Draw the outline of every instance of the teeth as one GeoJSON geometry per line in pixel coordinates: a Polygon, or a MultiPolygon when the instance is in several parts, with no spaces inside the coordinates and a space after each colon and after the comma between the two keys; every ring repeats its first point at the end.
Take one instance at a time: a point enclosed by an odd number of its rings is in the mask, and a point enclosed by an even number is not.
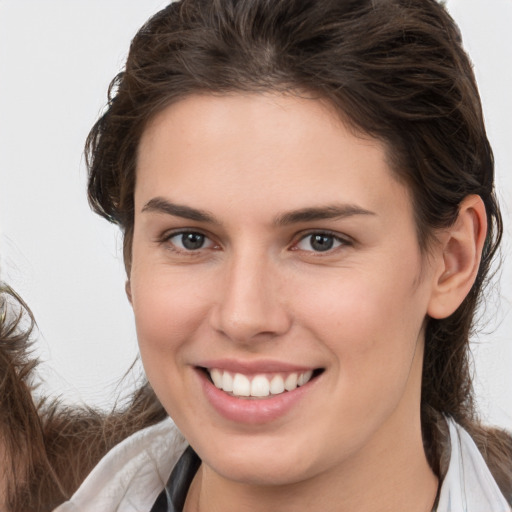
{"type": "Polygon", "coordinates": [[[233,379],[232,391],[235,396],[251,396],[251,383],[246,376],[242,374],[236,373],[233,379]]]}
{"type": "Polygon", "coordinates": [[[310,370],[299,375],[298,380],[298,386],[302,386],[308,382],[312,377],[313,372],[310,370]]]}
{"type": "Polygon", "coordinates": [[[313,371],[309,370],[301,373],[296,372],[284,375],[278,374],[271,376],[260,374],[250,378],[243,374],[238,373],[232,374],[226,371],[215,368],[208,370],[214,385],[218,388],[235,396],[242,397],[267,397],[271,395],[277,395],[287,391],[292,391],[298,387],[307,383],[312,377],[313,371]]]}
{"type": "Polygon", "coordinates": [[[278,394],[283,393],[285,389],[283,377],[279,375],[275,375],[277,376],[273,377],[270,383],[270,393],[274,395],[278,394]]]}
{"type": "Polygon", "coordinates": [[[286,391],[290,391],[294,390],[297,386],[298,380],[298,374],[296,373],[292,373],[287,376],[285,381],[284,384],[286,391]]]}
{"type": "Polygon", "coordinates": [[[217,369],[212,369],[210,373],[213,382],[216,387],[221,389],[224,387],[222,386],[223,380],[223,372],[217,369]]]}
{"type": "Polygon", "coordinates": [[[233,377],[227,372],[223,372],[222,379],[222,384],[221,389],[228,392],[232,392],[233,390],[233,377]]]}
{"type": "Polygon", "coordinates": [[[264,375],[259,375],[254,377],[251,383],[251,396],[256,397],[264,397],[269,396],[270,392],[270,385],[269,381],[264,375]]]}

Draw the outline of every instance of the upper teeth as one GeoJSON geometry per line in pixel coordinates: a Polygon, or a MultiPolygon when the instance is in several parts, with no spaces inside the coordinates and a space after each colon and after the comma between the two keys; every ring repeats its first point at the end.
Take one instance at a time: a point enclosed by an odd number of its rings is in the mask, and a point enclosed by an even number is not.
{"type": "Polygon", "coordinates": [[[291,391],[305,384],[311,379],[313,372],[310,370],[303,372],[296,372],[285,374],[274,374],[270,375],[260,374],[250,377],[240,373],[233,373],[219,369],[208,369],[213,382],[216,387],[239,397],[268,397],[270,394],[275,395],[283,393],[285,391],[291,391]]]}

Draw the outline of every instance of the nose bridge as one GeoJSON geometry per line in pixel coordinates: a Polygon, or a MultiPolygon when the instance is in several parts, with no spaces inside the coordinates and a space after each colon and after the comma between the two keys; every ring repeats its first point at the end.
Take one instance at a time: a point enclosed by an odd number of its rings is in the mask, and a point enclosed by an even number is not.
{"type": "Polygon", "coordinates": [[[257,250],[247,247],[234,252],[226,268],[222,284],[223,288],[214,316],[215,328],[236,342],[249,342],[262,337],[268,338],[282,334],[289,328],[289,318],[280,293],[278,264],[272,260],[261,250],[257,250]]]}

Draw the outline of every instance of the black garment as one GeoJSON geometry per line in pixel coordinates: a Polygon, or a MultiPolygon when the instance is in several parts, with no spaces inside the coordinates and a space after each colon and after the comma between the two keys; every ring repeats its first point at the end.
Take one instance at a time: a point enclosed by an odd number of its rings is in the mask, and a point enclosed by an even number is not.
{"type": "Polygon", "coordinates": [[[182,512],[190,485],[201,463],[200,459],[189,445],[180,458],[172,471],[165,488],[159,496],[152,507],[150,512],[182,512]]]}

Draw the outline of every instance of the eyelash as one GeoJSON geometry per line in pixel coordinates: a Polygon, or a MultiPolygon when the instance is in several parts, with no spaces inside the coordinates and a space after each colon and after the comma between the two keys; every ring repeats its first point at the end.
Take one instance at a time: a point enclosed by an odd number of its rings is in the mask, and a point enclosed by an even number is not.
{"type": "Polygon", "coordinates": [[[191,256],[198,255],[202,249],[214,249],[220,245],[214,243],[209,236],[199,231],[189,230],[182,230],[175,232],[167,233],[161,238],[160,243],[167,244],[171,250],[180,254],[185,254],[191,256]],[[210,241],[213,247],[206,247],[202,246],[195,249],[188,249],[185,247],[179,247],[174,243],[172,242],[172,238],[181,237],[182,242],[185,235],[194,235],[200,237],[202,237],[204,241],[210,241]]]}
{"type": "MultiPolygon", "coordinates": [[[[352,246],[353,242],[346,237],[342,237],[329,231],[312,231],[310,232],[301,234],[292,245],[289,250],[294,251],[301,251],[317,255],[330,254],[338,249],[342,247],[352,246]],[[324,250],[309,250],[298,247],[300,243],[304,242],[310,237],[310,246],[312,242],[312,237],[323,237],[331,240],[332,245],[324,250]]],[[[168,244],[171,250],[180,254],[185,254],[189,256],[199,255],[201,250],[208,249],[218,249],[220,246],[213,241],[209,236],[199,231],[189,230],[180,230],[182,231],[167,233],[158,241],[163,244],[168,244]],[[192,235],[202,237],[203,241],[209,241],[212,245],[208,247],[201,246],[196,249],[188,249],[184,247],[180,247],[173,243],[171,239],[182,236],[181,241],[185,235],[192,235]]]]}
{"type": "Polygon", "coordinates": [[[338,249],[349,246],[353,245],[352,241],[346,237],[343,237],[337,234],[333,233],[329,231],[311,231],[301,235],[291,248],[291,250],[296,251],[302,250],[316,255],[328,254],[332,253],[338,249]],[[321,237],[331,239],[333,244],[338,244],[333,247],[332,246],[323,251],[317,251],[311,250],[301,249],[297,246],[302,242],[304,242],[310,237],[310,247],[313,241],[313,237],[321,237]]]}

